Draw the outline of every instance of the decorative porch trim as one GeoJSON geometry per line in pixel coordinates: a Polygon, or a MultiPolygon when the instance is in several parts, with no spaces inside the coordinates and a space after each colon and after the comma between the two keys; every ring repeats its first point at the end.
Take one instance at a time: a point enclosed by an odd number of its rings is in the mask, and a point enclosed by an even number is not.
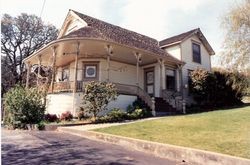
{"type": "Polygon", "coordinates": [[[28,61],[28,60],[34,56],[35,56],[42,51],[46,49],[54,44],[57,44],[61,42],[67,41],[71,42],[77,40],[79,43],[81,40],[85,41],[89,40],[96,41],[100,41],[106,43],[108,43],[121,46],[123,47],[132,49],[137,50],[141,52],[145,52],[145,54],[146,54],[153,57],[163,58],[170,62],[172,62],[180,64],[185,64],[185,63],[169,55],[170,56],[165,56],[159,55],[155,53],[146,50],[135,48],[137,47],[132,47],[127,45],[116,43],[118,42],[109,41],[101,39],[90,38],[82,37],[78,37],[74,38],[65,38],[56,40],[51,42],[47,45],[43,47],[30,56],[24,59],[24,62],[28,61]]]}

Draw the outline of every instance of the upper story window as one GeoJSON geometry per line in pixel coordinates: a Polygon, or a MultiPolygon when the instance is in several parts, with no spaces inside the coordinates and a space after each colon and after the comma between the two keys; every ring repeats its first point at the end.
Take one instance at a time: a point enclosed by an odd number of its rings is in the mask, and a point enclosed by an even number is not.
{"type": "Polygon", "coordinates": [[[201,63],[201,58],[200,45],[195,43],[192,43],[193,58],[193,62],[200,63],[201,63]]]}

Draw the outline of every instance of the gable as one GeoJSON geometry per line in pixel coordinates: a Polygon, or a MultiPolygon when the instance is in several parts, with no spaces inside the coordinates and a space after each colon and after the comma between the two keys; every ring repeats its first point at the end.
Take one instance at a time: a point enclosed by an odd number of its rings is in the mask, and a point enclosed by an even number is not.
{"type": "Polygon", "coordinates": [[[80,29],[88,25],[87,24],[86,22],[85,22],[78,16],[73,12],[71,11],[69,11],[68,15],[66,17],[66,19],[65,19],[61,29],[59,33],[58,38],[60,38],[70,33],[80,29]]]}
{"type": "Polygon", "coordinates": [[[159,44],[161,48],[170,47],[172,45],[178,44],[183,42],[188,39],[192,38],[194,36],[200,39],[197,39],[201,41],[201,42],[209,53],[210,55],[214,55],[215,53],[211,46],[208,42],[207,40],[199,28],[198,29],[194,29],[184,33],[168,38],[163,40],[159,42],[159,44]]]}

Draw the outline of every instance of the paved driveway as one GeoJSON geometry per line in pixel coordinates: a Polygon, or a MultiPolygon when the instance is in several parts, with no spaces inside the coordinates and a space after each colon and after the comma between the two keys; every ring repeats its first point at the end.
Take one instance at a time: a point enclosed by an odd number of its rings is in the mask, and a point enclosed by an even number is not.
{"type": "Polygon", "coordinates": [[[155,157],[145,153],[131,150],[128,150],[118,146],[106,143],[99,142],[93,141],[80,137],[59,132],[39,131],[10,131],[2,129],[2,164],[27,165],[46,164],[85,164],[94,165],[98,164],[105,165],[124,165],[141,164],[145,165],[149,164],[170,165],[176,164],[175,162],[160,158],[155,157]]]}

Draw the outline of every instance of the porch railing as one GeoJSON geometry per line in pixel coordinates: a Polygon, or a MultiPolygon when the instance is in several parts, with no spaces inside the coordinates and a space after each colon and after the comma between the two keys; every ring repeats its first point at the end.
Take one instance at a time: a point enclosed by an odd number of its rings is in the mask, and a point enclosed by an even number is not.
{"type": "Polygon", "coordinates": [[[183,101],[181,93],[176,91],[163,90],[162,92],[162,96],[164,100],[168,102],[168,103],[178,110],[182,110],[183,106],[182,108],[183,104],[182,106],[183,101]]]}
{"type": "MultiPolygon", "coordinates": [[[[63,92],[72,92],[74,90],[74,86],[75,86],[73,81],[62,81],[60,82],[54,82],[54,87],[53,91],[54,93],[63,92]]],[[[82,81],[78,81],[77,84],[76,91],[82,91],[83,89],[83,83],[82,81]]],[[[51,93],[52,93],[52,91],[51,87],[50,87],[48,92],[51,93]]]]}
{"type": "Polygon", "coordinates": [[[153,100],[148,93],[139,87],[134,85],[130,85],[117,83],[113,83],[115,84],[118,91],[118,93],[123,94],[135,95],[141,98],[151,109],[153,111],[155,110],[154,106],[154,102],[153,100]]]}

